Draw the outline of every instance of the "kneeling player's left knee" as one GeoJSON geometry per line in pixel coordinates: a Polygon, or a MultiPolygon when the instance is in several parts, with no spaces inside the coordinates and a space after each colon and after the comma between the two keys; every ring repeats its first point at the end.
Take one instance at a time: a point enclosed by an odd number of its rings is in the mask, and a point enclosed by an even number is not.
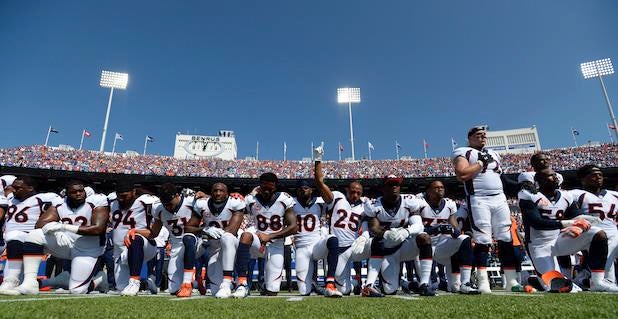
{"type": "Polygon", "coordinates": [[[423,233],[416,235],[416,242],[419,247],[423,245],[431,245],[431,238],[428,234],[424,233],[423,233]]]}
{"type": "Polygon", "coordinates": [[[89,284],[85,284],[80,286],[69,287],[69,290],[71,294],[84,294],[88,293],[89,284]]]}
{"type": "Polygon", "coordinates": [[[600,230],[594,235],[593,240],[603,241],[608,239],[607,234],[602,230],[600,230]]]}
{"type": "Polygon", "coordinates": [[[339,242],[337,237],[333,236],[332,236],[328,238],[327,241],[326,245],[329,250],[335,250],[339,248],[339,242]]]}

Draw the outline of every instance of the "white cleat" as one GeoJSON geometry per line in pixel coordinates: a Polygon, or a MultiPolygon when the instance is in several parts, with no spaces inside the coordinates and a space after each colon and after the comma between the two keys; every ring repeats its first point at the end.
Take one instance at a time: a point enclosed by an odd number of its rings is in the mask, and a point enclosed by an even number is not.
{"type": "Polygon", "coordinates": [[[156,284],[154,275],[147,278],[146,283],[147,281],[148,290],[149,290],[151,294],[157,294],[159,291],[159,289],[156,284]]]}
{"type": "Polygon", "coordinates": [[[590,291],[597,292],[608,292],[617,293],[618,291],[618,286],[612,282],[605,279],[604,279],[600,281],[595,283],[596,282],[591,281],[591,284],[590,291]]]}
{"type": "Polygon", "coordinates": [[[248,296],[249,292],[248,287],[245,285],[239,285],[236,289],[236,291],[231,295],[235,298],[245,298],[248,296]]]}
{"type": "Polygon", "coordinates": [[[215,295],[216,298],[224,299],[232,297],[231,284],[229,281],[223,281],[220,285],[218,290],[215,295]]]}
{"type": "Polygon", "coordinates": [[[477,274],[477,281],[478,291],[479,291],[483,294],[491,294],[492,292],[490,286],[488,275],[486,271],[478,271],[477,274]]]}
{"type": "Polygon", "coordinates": [[[334,284],[335,283],[328,283],[325,289],[324,290],[324,296],[330,298],[339,298],[343,297],[343,295],[340,291],[339,292],[334,284]]]}
{"type": "Polygon", "coordinates": [[[16,288],[19,293],[23,295],[35,295],[39,294],[39,284],[37,280],[24,280],[21,285],[16,288]]]}
{"type": "Polygon", "coordinates": [[[140,288],[140,281],[135,279],[130,279],[128,285],[122,290],[121,295],[124,296],[137,296],[139,292],[140,288]]]}
{"type": "Polygon", "coordinates": [[[0,286],[0,295],[18,295],[22,294],[15,288],[17,288],[19,284],[19,280],[15,278],[5,278],[1,285],[0,286]]]}
{"type": "Polygon", "coordinates": [[[96,278],[101,277],[101,283],[94,289],[97,291],[105,294],[109,292],[109,284],[107,280],[107,276],[105,272],[101,271],[99,271],[95,276],[93,279],[96,278]]]}
{"type": "Polygon", "coordinates": [[[470,295],[479,294],[481,293],[478,288],[474,286],[471,282],[468,282],[468,283],[461,285],[459,289],[459,293],[464,294],[470,295]]]}

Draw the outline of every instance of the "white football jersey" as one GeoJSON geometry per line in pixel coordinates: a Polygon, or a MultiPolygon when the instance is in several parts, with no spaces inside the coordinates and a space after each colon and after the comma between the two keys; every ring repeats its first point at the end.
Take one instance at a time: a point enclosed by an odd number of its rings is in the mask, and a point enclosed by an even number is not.
{"type": "Polygon", "coordinates": [[[618,192],[607,190],[603,190],[597,195],[584,190],[575,189],[570,191],[579,204],[584,214],[592,215],[599,218],[603,221],[599,226],[607,232],[615,233],[617,232],[616,223],[618,211],[618,192]]]}
{"type": "MultiPolygon", "coordinates": [[[[61,223],[82,226],[92,225],[92,213],[95,208],[102,207],[108,207],[109,204],[105,195],[95,194],[87,198],[85,203],[79,207],[72,209],[67,203],[66,198],[57,209],[57,210],[61,223]]],[[[86,249],[92,249],[101,248],[101,254],[106,246],[106,237],[105,233],[98,236],[90,236],[82,235],[70,232],[66,232],[67,235],[74,239],[75,247],[86,249]]]]}
{"type": "Polygon", "coordinates": [[[443,198],[440,202],[439,207],[434,208],[430,206],[426,199],[423,199],[425,203],[424,204],[420,211],[420,214],[423,221],[424,226],[435,226],[441,224],[449,224],[449,217],[457,212],[457,208],[455,202],[448,198],[443,198]]]}
{"type": "Polygon", "coordinates": [[[160,202],[156,196],[145,194],[138,197],[128,209],[121,209],[118,200],[113,201],[110,206],[112,227],[113,227],[113,241],[116,246],[124,246],[124,239],[129,230],[134,228],[141,229],[145,229],[149,228],[152,215],[152,209],[153,205],[160,202]]]}
{"type": "Polygon", "coordinates": [[[170,243],[174,246],[182,244],[182,238],[184,234],[184,225],[191,219],[193,212],[193,204],[195,200],[194,197],[187,197],[181,196],[181,202],[176,212],[170,212],[159,202],[153,203],[152,214],[153,218],[160,220],[164,228],[166,228],[169,232],[169,237],[170,243]]]}
{"type": "Polygon", "coordinates": [[[321,197],[316,197],[311,200],[308,206],[304,206],[299,202],[297,198],[294,198],[295,202],[294,209],[297,219],[298,233],[294,235],[295,245],[297,247],[303,247],[317,242],[321,237],[321,233],[320,229],[321,223],[321,217],[325,214],[326,205],[321,197]]]}
{"type": "Polygon", "coordinates": [[[331,234],[338,238],[339,243],[339,247],[349,247],[359,235],[361,231],[361,224],[364,213],[364,204],[370,201],[364,197],[356,203],[349,203],[349,202],[344,194],[338,191],[333,191],[333,201],[328,206],[328,210],[332,211],[329,226],[331,234]]]}
{"type": "Polygon", "coordinates": [[[400,195],[399,205],[391,210],[387,210],[383,205],[382,201],[383,197],[379,197],[365,204],[365,215],[369,218],[377,218],[381,226],[383,226],[386,231],[391,228],[408,227],[412,222],[411,217],[418,214],[423,208],[425,204],[424,200],[417,198],[412,195],[400,195]]]}
{"type": "MultiPolygon", "coordinates": [[[[575,200],[575,198],[571,192],[558,189],[554,201],[550,200],[543,194],[539,192],[535,194],[523,190],[518,193],[519,202],[528,201],[534,204],[538,208],[541,218],[558,221],[564,219],[564,214],[575,200]]],[[[530,225],[524,224],[526,235],[526,240],[533,243],[543,243],[557,238],[560,233],[560,229],[553,229],[547,230],[536,229],[530,225]]],[[[524,216],[524,221],[526,220],[524,216]]]]}
{"type": "Polygon", "coordinates": [[[41,214],[51,206],[57,206],[61,205],[63,201],[61,197],[54,193],[42,193],[31,196],[23,201],[19,201],[17,198],[13,198],[9,201],[6,215],[5,232],[13,231],[14,230],[27,232],[34,229],[37,222],[41,214]]]}
{"type": "Polygon", "coordinates": [[[240,199],[229,196],[225,203],[217,207],[212,199],[213,198],[204,198],[196,200],[194,204],[194,209],[197,215],[202,217],[202,220],[206,227],[227,228],[234,212],[239,211],[245,212],[246,205],[244,201],[240,199]]]}
{"type": "MultiPolygon", "coordinates": [[[[501,159],[499,155],[492,150],[486,150],[483,152],[486,152],[493,157],[494,161],[488,164],[486,169],[484,169],[478,173],[471,179],[464,182],[464,188],[467,195],[478,195],[482,196],[499,194],[503,193],[503,186],[500,177],[502,171],[500,164],[501,159]]],[[[453,157],[456,158],[461,156],[467,160],[472,165],[477,163],[478,157],[481,151],[468,147],[460,147],[453,151],[453,157]]]]}
{"type": "Polygon", "coordinates": [[[259,195],[254,196],[250,195],[245,198],[248,211],[258,232],[269,233],[277,232],[283,229],[284,225],[284,216],[287,209],[294,207],[295,203],[294,199],[288,194],[284,192],[278,192],[273,194],[271,202],[267,203],[261,200],[259,195]]]}

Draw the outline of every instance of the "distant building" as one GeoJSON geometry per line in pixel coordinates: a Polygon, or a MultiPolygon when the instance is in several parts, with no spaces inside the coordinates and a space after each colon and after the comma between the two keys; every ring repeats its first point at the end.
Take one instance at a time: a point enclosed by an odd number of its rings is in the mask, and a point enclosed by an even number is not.
{"type": "Polygon", "coordinates": [[[209,159],[216,158],[226,160],[237,160],[237,146],[234,132],[227,130],[220,130],[218,136],[187,135],[183,134],[177,134],[176,136],[174,152],[174,157],[180,159],[209,159]]]}
{"type": "Polygon", "coordinates": [[[487,143],[486,148],[493,150],[499,154],[513,153],[518,154],[529,153],[533,153],[541,150],[540,142],[536,126],[531,126],[533,127],[497,131],[487,130],[487,143]]]}

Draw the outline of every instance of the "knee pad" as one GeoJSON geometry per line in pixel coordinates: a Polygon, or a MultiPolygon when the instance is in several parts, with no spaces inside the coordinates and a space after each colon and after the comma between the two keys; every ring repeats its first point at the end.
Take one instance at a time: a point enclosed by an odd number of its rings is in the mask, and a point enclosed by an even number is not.
{"type": "Polygon", "coordinates": [[[28,233],[28,234],[25,239],[25,242],[27,242],[39,245],[44,245],[45,243],[45,235],[42,230],[43,229],[36,229],[28,233]]]}
{"type": "Polygon", "coordinates": [[[12,240],[7,242],[6,247],[7,255],[7,259],[22,259],[23,257],[23,242],[15,240],[12,240]]]}

